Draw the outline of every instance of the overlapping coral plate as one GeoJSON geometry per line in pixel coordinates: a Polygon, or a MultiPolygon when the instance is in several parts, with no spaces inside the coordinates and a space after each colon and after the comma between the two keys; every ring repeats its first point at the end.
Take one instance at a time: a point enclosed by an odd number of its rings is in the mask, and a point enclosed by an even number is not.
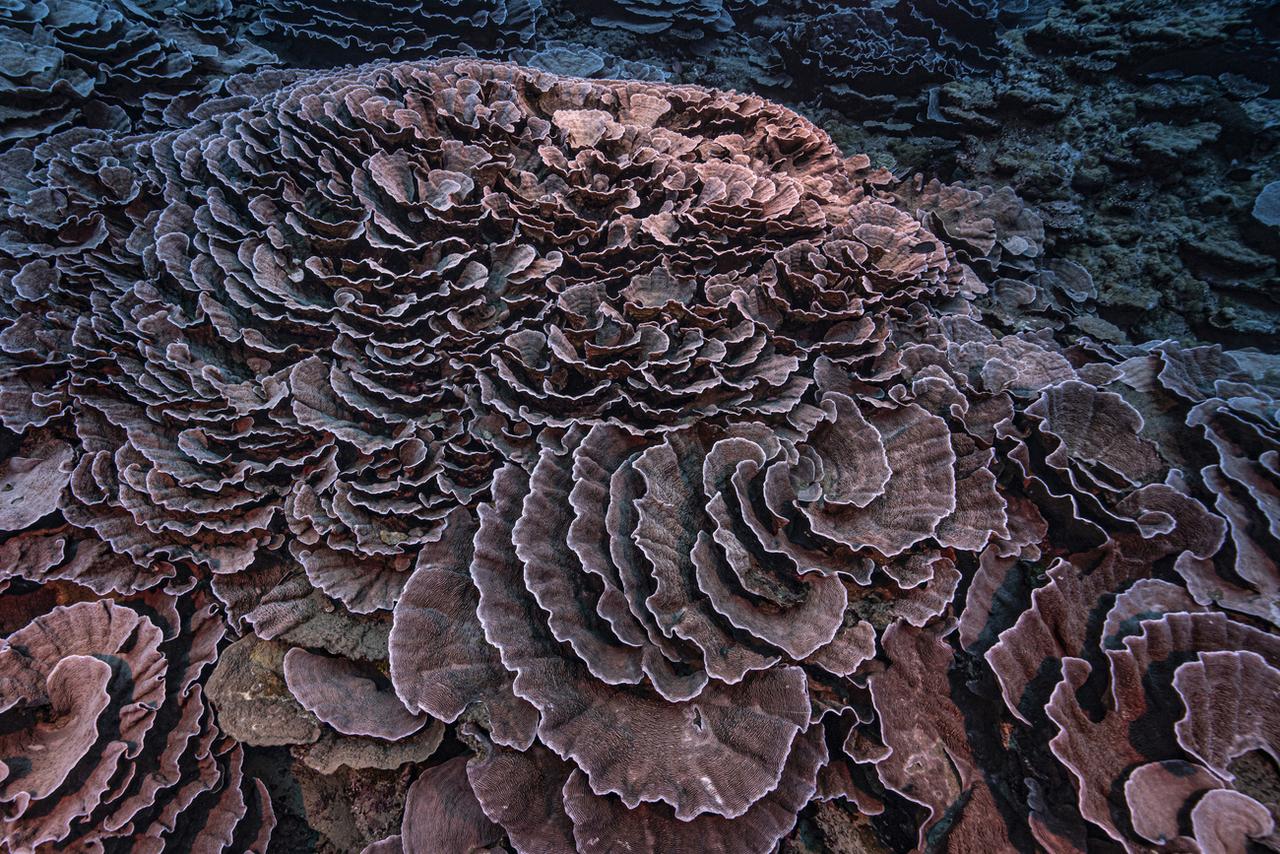
{"type": "MultiPolygon", "coordinates": [[[[1079,267],[1043,261],[1044,225],[1013,193],[898,176],[842,153],[816,125],[761,97],[648,81],[598,81],[467,58],[228,76],[177,128],[124,134],[78,125],[0,155],[8,184],[0,217],[0,525],[4,594],[0,599],[0,839],[7,850],[267,851],[277,812],[310,816],[335,848],[378,852],[804,852],[802,817],[841,818],[853,850],[1242,852],[1276,847],[1276,761],[1280,760],[1280,361],[1218,346],[1061,344],[1047,331],[1000,332],[990,318],[1035,311],[1037,288],[1087,283],[1079,267]],[[325,786],[343,790],[360,815],[334,817],[325,786]]],[[[256,25],[293,34],[293,3],[278,2],[256,25]]],[[[272,851],[315,845],[296,824],[277,827],[272,851]]],[[[513,2],[485,14],[534,14],[513,2]]]]}

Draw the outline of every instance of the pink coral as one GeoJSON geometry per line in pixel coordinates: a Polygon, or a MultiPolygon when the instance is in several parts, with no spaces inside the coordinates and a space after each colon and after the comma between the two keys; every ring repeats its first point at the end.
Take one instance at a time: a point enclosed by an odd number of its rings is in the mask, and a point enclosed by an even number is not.
{"type": "Polygon", "coordinates": [[[74,602],[33,616],[30,622],[10,634],[0,650],[0,714],[4,719],[0,797],[5,806],[3,840],[9,851],[36,850],[50,845],[92,848],[118,845],[127,840],[133,851],[160,851],[171,845],[212,852],[236,844],[242,850],[265,852],[274,822],[271,802],[262,783],[243,774],[241,748],[221,735],[199,685],[204,671],[214,661],[226,628],[209,601],[180,602],[172,594],[154,593],[122,600],[96,599],[85,589],[67,585],[62,594],[74,602]]]}

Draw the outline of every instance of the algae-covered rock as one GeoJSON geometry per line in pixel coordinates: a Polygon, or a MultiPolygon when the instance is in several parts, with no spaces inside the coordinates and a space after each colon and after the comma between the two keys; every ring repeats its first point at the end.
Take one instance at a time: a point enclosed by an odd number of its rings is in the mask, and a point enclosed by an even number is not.
{"type": "Polygon", "coordinates": [[[322,734],[320,722],[292,697],[284,680],[283,661],[288,646],[247,635],[223,650],[206,688],[216,710],[219,727],[236,740],[249,745],[266,746],[312,743],[322,734]]]}
{"type": "Polygon", "coordinates": [[[1252,209],[1252,217],[1266,226],[1280,226],[1280,181],[1273,181],[1265,186],[1255,199],[1252,209]]]}
{"type": "Polygon", "coordinates": [[[1174,163],[1193,154],[1206,143],[1217,139],[1222,128],[1213,122],[1196,122],[1187,126],[1153,123],[1134,128],[1129,135],[1130,144],[1138,155],[1149,159],[1152,165],[1174,163]]]}

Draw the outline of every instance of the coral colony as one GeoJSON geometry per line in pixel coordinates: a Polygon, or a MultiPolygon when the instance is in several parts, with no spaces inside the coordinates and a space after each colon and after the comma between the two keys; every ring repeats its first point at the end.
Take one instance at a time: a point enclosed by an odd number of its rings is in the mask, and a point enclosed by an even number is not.
{"type": "Polygon", "coordinates": [[[1210,274],[1194,248],[1168,281],[1076,251],[1068,236],[1119,222],[1115,204],[1045,191],[844,149],[804,113],[833,118],[831,132],[904,140],[904,119],[947,149],[945,126],[961,123],[963,86],[1038,87],[1028,43],[1084,63],[1078,98],[1103,103],[1098,74],[1172,93],[1221,85],[1237,92],[1172,143],[1141,122],[1125,138],[1211,163],[1224,122],[1280,122],[1268,85],[1238,75],[1129,74],[1106,38],[1144,50],[1186,27],[1202,65],[1231,33],[1236,58],[1275,35],[1253,8],[1228,3],[1143,29],[1140,3],[1000,10],[976,1],[759,4],[716,0],[636,0],[560,5],[528,0],[13,1],[0,8],[0,844],[1,852],[769,852],[1190,852],[1244,854],[1280,849],[1280,346],[1260,281],[1276,286],[1278,167],[1239,152],[1213,214],[1236,231],[1210,274]],[[1113,295],[1123,274],[1148,292],[1176,280],[1199,296],[1141,321],[1113,295]],[[717,89],[736,49],[754,82],[717,89]],[[1254,295],[1229,312],[1232,289],[1254,295]]]}

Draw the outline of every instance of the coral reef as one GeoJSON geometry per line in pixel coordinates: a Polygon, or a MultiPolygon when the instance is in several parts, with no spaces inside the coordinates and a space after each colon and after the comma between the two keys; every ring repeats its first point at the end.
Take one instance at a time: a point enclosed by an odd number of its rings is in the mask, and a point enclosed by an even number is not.
{"type": "Polygon", "coordinates": [[[181,111],[218,92],[223,77],[273,63],[273,54],[237,38],[241,20],[227,0],[168,7],[159,3],[136,3],[119,0],[56,0],[52,2],[8,3],[0,11],[0,52],[4,56],[0,98],[0,148],[25,139],[40,139],[64,127],[99,128],[117,133],[182,123],[181,111]]]}
{"type": "Polygon", "coordinates": [[[0,850],[385,851],[1280,851],[1280,393],[1275,86],[1280,25],[1274,4],[1115,2],[637,0],[385,2],[50,0],[0,6],[0,740],[0,850]]]}
{"type": "Polygon", "coordinates": [[[269,47],[290,65],[319,68],[380,58],[419,59],[443,50],[479,51],[512,48],[531,40],[543,11],[542,0],[445,0],[441,2],[400,2],[396,0],[325,0],[321,2],[299,2],[295,0],[244,0],[240,5],[253,17],[244,37],[269,47]]]}
{"type": "Polygon", "coordinates": [[[819,122],[848,153],[866,153],[901,177],[913,170],[972,187],[1009,185],[1044,216],[1049,253],[1083,266],[1098,284],[1089,298],[1064,302],[1054,324],[1067,341],[1082,336],[1134,343],[1161,338],[1275,349],[1277,256],[1265,188],[1276,182],[1277,80],[1280,27],[1274,4],[1227,0],[1206,3],[943,0],[852,4],[810,0],[602,0],[585,4],[548,0],[452,0],[440,3],[185,0],[172,5],[156,0],[63,0],[12,4],[0,13],[0,41],[5,45],[0,148],[72,126],[121,133],[187,125],[203,102],[222,96],[229,74],[274,66],[323,69],[350,63],[461,54],[508,60],[569,76],[658,80],[716,86],[761,94],[819,122]]]}
{"type": "MultiPolygon", "coordinates": [[[[1274,226],[1262,227],[1251,211],[1264,186],[1277,180],[1277,67],[1280,33],[1275,4],[1224,0],[1195,4],[1135,0],[984,4],[971,2],[835,4],[796,0],[784,3],[728,5],[734,29],[689,47],[682,40],[606,29],[595,32],[592,47],[665,68],[669,79],[760,93],[817,121],[849,153],[865,153],[900,176],[916,170],[973,187],[1010,185],[1045,218],[1048,252],[1082,265],[1098,282],[1095,295],[1065,304],[1057,323],[1065,337],[1085,336],[1135,343],[1160,337],[1277,349],[1277,256],[1274,226]]],[[[549,3],[546,34],[577,40],[592,23],[571,4],[549,3]]]]}
{"type": "MultiPolygon", "coordinates": [[[[102,126],[58,129],[7,151],[0,223],[0,554],[0,686],[4,843],[12,851],[51,846],[334,851],[557,851],[1054,850],[1275,847],[1280,751],[1280,359],[1260,351],[1070,335],[1105,292],[1086,265],[1050,252],[1054,225],[1010,188],[957,184],[876,167],[791,110],[758,96],[647,80],[591,80],[467,57],[319,71],[271,69],[226,77],[180,125],[127,135],[102,126]]],[[[398,50],[395,41],[320,14],[304,21],[338,50],[398,50]]],[[[962,3],[937,6],[985,26],[995,13],[962,3]]],[[[581,70],[620,67],[601,47],[581,70]]],[[[291,21],[283,3],[256,20],[291,21]]]]}

